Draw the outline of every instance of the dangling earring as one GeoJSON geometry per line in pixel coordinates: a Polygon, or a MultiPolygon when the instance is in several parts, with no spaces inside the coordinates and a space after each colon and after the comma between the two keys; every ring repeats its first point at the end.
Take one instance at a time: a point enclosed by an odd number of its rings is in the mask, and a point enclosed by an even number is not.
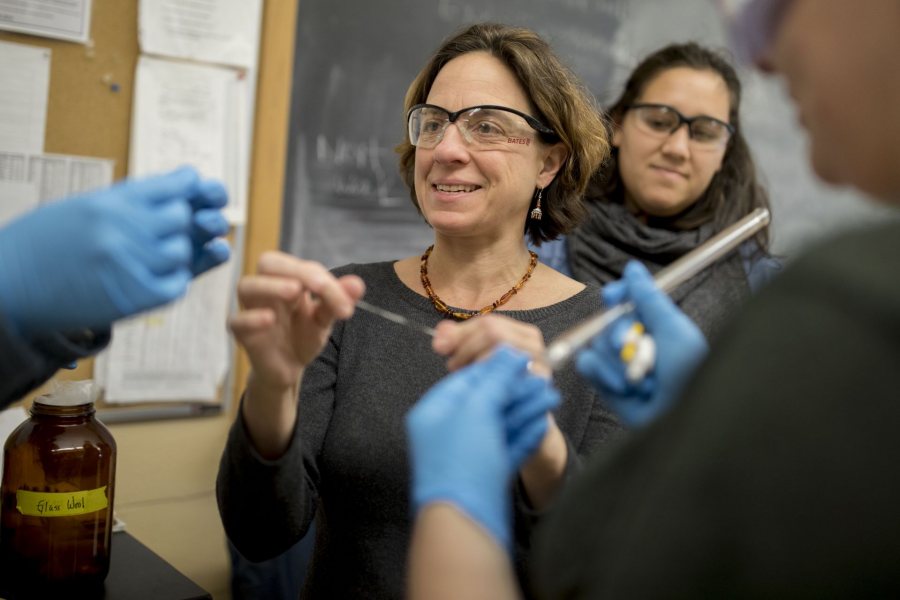
{"type": "Polygon", "coordinates": [[[538,188],[535,208],[531,211],[530,215],[531,219],[540,221],[542,219],[541,200],[542,192],[542,188],[538,188]]]}

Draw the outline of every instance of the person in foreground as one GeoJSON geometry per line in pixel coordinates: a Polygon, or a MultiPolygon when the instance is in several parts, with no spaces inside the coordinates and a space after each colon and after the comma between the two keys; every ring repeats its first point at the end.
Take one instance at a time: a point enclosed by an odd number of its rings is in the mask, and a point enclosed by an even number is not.
{"type": "MultiPolygon", "coordinates": [[[[628,260],[638,260],[657,272],[755,209],[769,207],[767,193],[760,183],[740,118],[742,85],[735,70],[724,55],[694,42],[671,44],[649,53],[632,71],[619,98],[608,108],[612,153],[593,177],[586,194],[587,219],[573,231],[541,246],[537,251],[544,263],[580,281],[607,284],[621,277],[628,260]]],[[[778,271],[779,263],[769,256],[766,229],[731,256],[704,270],[680,287],[673,296],[683,311],[695,321],[708,338],[714,336],[730,314],[740,307],[752,291],[758,290],[778,271]]]]}
{"type": "Polygon", "coordinates": [[[13,402],[51,377],[58,369],[101,350],[110,340],[110,327],[115,321],[175,300],[185,293],[192,278],[229,259],[229,245],[221,238],[230,228],[220,210],[228,203],[226,190],[218,181],[202,180],[194,168],[184,167],[162,175],[124,181],[103,189],[85,193],[40,207],[0,227],[0,407],[13,402]]]}
{"type": "MultiPolygon", "coordinates": [[[[726,327],[692,377],[684,375],[703,354],[703,346],[685,347],[676,331],[686,321],[671,301],[654,289],[648,273],[638,265],[629,267],[613,295],[632,300],[658,346],[657,368],[642,390],[623,388],[622,402],[661,404],[662,409],[620,447],[594,459],[563,492],[537,534],[534,566],[540,598],[771,597],[894,597],[900,594],[900,498],[897,369],[900,353],[900,223],[892,221],[818,245],[795,262],[726,327]],[[680,368],[669,368],[673,356],[686,353],[696,356],[680,368]]],[[[813,168],[828,183],[851,184],[891,206],[900,202],[900,74],[900,2],[877,0],[851,5],[840,0],[752,0],[737,23],[738,40],[760,66],[783,75],[810,137],[813,168]]],[[[413,598],[474,598],[487,589],[492,599],[517,596],[501,534],[472,504],[502,506],[503,499],[476,485],[488,471],[501,478],[518,458],[508,444],[461,450],[446,442],[472,424],[473,410],[449,418],[417,419],[416,413],[440,414],[440,405],[461,400],[453,389],[471,389],[467,403],[541,402],[539,392],[527,401],[510,385],[498,396],[495,389],[468,388],[482,376],[474,368],[455,374],[421,402],[409,418],[414,457],[456,452],[441,459],[454,467],[415,472],[413,498],[446,473],[469,472],[468,478],[418,504],[411,559],[411,589],[413,598]],[[455,595],[453,587],[470,586],[455,595]]],[[[602,336],[579,359],[581,369],[610,389],[620,385],[608,347],[617,343],[602,336]]],[[[478,427],[504,432],[506,415],[477,414],[478,427]]],[[[489,377],[515,377],[518,365],[491,363],[489,377]]]]}
{"type": "MultiPolygon", "coordinates": [[[[257,273],[238,284],[243,310],[231,322],[232,331],[251,359],[252,373],[220,464],[216,493],[225,529],[236,549],[249,560],[266,560],[299,541],[315,517],[316,543],[303,594],[320,598],[404,597],[410,528],[409,465],[403,418],[410,407],[442,376],[487,354],[500,341],[526,351],[540,370],[545,339],[550,339],[600,308],[599,288],[578,283],[541,264],[528,250],[523,233],[535,240],[549,239],[575,226],[587,181],[608,151],[600,113],[583,87],[534,31],[493,24],[475,24],[445,40],[411,84],[404,103],[406,140],[400,147],[400,169],[414,203],[434,232],[434,244],[420,255],[389,262],[344,266],[331,273],[321,266],[276,251],[262,256],[257,273]],[[434,339],[353,306],[365,289],[367,303],[401,314],[413,323],[436,328],[434,339]]],[[[547,424],[539,446],[508,487],[516,523],[512,539],[518,568],[526,564],[533,526],[579,461],[620,431],[620,425],[570,366],[553,374],[562,399],[547,424]]]]}

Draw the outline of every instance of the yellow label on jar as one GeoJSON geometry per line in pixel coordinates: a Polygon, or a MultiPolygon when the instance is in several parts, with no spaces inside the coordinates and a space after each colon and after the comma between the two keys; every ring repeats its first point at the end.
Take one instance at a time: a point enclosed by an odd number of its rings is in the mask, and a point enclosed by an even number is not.
{"type": "Polygon", "coordinates": [[[61,493],[51,493],[20,490],[16,492],[17,509],[22,515],[42,517],[62,517],[86,514],[98,511],[108,507],[108,500],[106,494],[106,486],[91,490],[61,493]]]}

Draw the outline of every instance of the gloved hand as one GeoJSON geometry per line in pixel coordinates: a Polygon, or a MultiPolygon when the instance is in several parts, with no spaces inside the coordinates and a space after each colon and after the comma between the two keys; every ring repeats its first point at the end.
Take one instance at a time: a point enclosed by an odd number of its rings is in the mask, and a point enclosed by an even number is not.
{"type": "Polygon", "coordinates": [[[188,198],[193,212],[190,234],[193,252],[191,271],[196,276],[227,261],[230,255],[230,247],[226,241],[218,238],[227,234],[230,227],[221,210],[227,203],[227,192],[223,184],[215,180],[200,181],[197,193],[188,198]]]}
{"type": "Polygon", "coordinates": [[[558,403],[559,396],[548,380],[531,374],[527,370],[528,357],[502,345],[489,358],[451,374],[437,384],[420,400],[407,417],[407,428],[410,439],[413,477],[412,500],[416,512],[427,503],[445,501],[453,504],[486,529],[503,545],[509,549],[511,541],[510,480],[521,464],[537,447],[545,435],[548,425],[547,412],[558,403]]]}
{"type": "Polygon", "coordinates": [[[633,261],[626,266],[621,280],[606,285],[603,290],[603,301],[610,306],[623,302],[634,301],[636,308],[635,312],[620,319],[595,338],[576,358],[576,369],[593,383],[602,397],[618,415],[626,426],[639,427],[650,423],[671,406],[680,394],[682,388],[696,367],[705,357],[708,348],[706,340],[699,328],[679,309],[669,297],[657,288],[651,275],[641,263],[633,261]],[[654,367],[643,379],[632,383],[626,376],[626,366],[620,357],[625,334],[638,319],[655,341],[656,355],[654,367]]]}
{"type": "Polygon", "coordinates": [[[111,187],[55,202],[30,212],[0,229],[0,311],[25,335],[105,327],[117,319],[164,304],[184,294],[193,275],[198,274],[228,259],[227,244],[214,238],[228,230],[219,210],[228,200],[220,183],[201,182],[194,168],[182,168],[164,175],[122,182],[111,187]]]}

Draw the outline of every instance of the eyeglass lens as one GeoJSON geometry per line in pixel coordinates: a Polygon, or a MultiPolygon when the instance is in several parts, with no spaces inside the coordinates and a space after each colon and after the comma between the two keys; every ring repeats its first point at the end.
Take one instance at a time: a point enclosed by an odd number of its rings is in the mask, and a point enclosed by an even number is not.
{"type": "Polygon", "coordinates": [[[673,108],[662,105],[658,106],[638,106],[633,108],[641,124],[652,133],[666,135],[673,133],[684,123],[688,123],[690,140],[702,146],[719,146],[727,142],[730,136],[730,132],[723,122],[711,117],[699,116],[688,119],[673,108]]]}
{"type": "MultiPolygon", "coordinates": [[[[534,138],[533,130],[521,116],[501,109],[476,107],[456,117],[455,123],[467,143],[473,147],[484,148],[503,146],[510,144],[529,145],[534,138]]],[[[446,110],[436,107],[425,106],[414,108],[409,117],[409,132],[410,142],[415,146],[427,149],[434,148],[442,139],[450,123],[450,115],[446,110]]]]}

